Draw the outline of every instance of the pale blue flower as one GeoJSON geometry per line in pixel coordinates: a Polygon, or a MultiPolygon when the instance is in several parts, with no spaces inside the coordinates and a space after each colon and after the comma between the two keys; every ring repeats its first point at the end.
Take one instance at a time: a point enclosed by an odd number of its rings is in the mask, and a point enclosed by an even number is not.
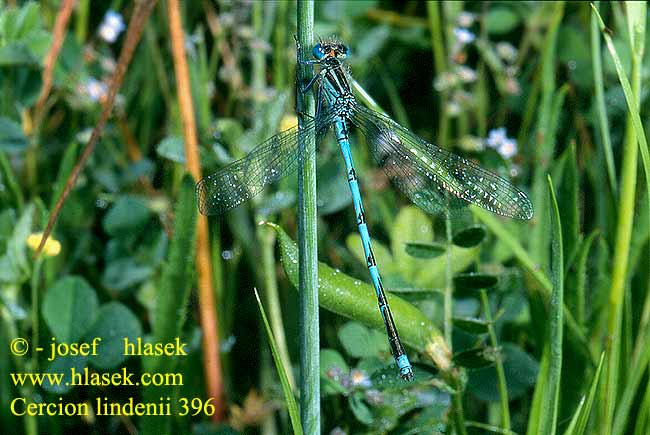
{"type": "Polygon", "coordinates": [[[457,27],[453,29],[453,31],[457,41],[463,45],[469,44],[469,43],[473,42],[476,38],[476,37],[473,33],[468,30],[464,28],[458,27],[457,27]]]}
{"type": "Polygon", "coordinates": [[[486,141],[486,145],[491,148],[495,148],[495,149],[499,147],[503,141],[507,139],[506,129],[503,127],[498,128],[490,130],[488,134],[488,137],[486,141]]]}
{"type": "Polygon", "coordinates": [[[513,156],[517,154],[517,143],[515,139],[506,138],[496,151],[505,159],[509,159],[513,157],[513,156]]]}
{"type": "Polygon", "coordinates": [[[116,41],[121,32],[123,32],[126,27],[121,15],[115,11],[109,10],[104,16],[103,20],[100,25],[98,32],[100,37],[108,43],[112,43],[116,41]]]}
{"type": "Polygon", "coordinates": [[[489,131],[486,143],[487,146],[494,149],[505,159],[509,159],[517,154],[517,142],[515,139],[507,137],[506,129],[503,127],[495,129],[489,131]]]}
{"type": "Polygon", "coordinates": [[[85,81],[81,88],[82,93],[86,95],[92,100],[97,102],[101,102],[106,96],[108,92],[108,86],[103,82],[91,77],[85,81]]]}

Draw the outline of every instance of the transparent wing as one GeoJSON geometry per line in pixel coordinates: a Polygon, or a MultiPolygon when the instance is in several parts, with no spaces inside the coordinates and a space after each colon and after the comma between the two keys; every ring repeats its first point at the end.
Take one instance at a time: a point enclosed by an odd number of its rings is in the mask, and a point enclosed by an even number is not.
{"type": "Polygon", "coordinates": [[[415,204],[427,212],[435,214],[447,209],[456,209],[471,203],[502,216],[526,220],[533,216],[533,207],[527,196],[510,182],[488,171],[472,161],[449,152],[425,141],[384,115],[378,113],[359,105],[355,105],[351,120],[367,138],[372,155],[394,184],[415,204]]]}
{"type": "Polygon", "coordinates": [[[315,136],[317,143],[327,131],[330,124],[324,115],[316,119],[311,119],[305,122],[302,130],[295,127],[277,134],[259,145],[244,157],[228,165],[217,172],[203,178],[197,183],[196,188],[199,209],[202,214],[209,215],[221,214],[235,207],[261,193],[264,187],[292,173],[297,169],[299,160],[299,140],[309,140],[315,136]]]}

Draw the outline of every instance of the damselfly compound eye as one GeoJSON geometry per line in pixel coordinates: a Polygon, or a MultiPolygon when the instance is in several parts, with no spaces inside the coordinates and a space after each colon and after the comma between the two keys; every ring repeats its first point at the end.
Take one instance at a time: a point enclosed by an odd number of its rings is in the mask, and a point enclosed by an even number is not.
{"type": "Polygon", "coordinates": [[[312,52],[314,57],[317,59],[322,59],[324,56],[325,55],[325,51],[320,43],[317,43],[314,47],[312,52]]]}

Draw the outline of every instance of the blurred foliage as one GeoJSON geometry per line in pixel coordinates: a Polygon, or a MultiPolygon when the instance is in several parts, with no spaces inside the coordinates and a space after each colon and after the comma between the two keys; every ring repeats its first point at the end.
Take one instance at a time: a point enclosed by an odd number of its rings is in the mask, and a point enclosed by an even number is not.
{"type": "MultiPolygon", "coordinates": [[[[430,216],[408,204],[373,164],[362,137],[353,132],[351,140],[377,259],[399,328],[414,363],[416,382],[407,386],[397,379],[368,277],[342,164],[333,136],[321,143],[318,158],[319,247],[321,290],[321,351],[323,434],[433,434],[457,432],[459,394],[467,433],[536,433],[549,363],[551,289],[551,246],[558,234],[551,220],[546,174],[554,179],[561,226],[565,326],[557,426],[565,433],[610,433],[598,381],[601,371],[597,358],[615,339],[620,347],[617,395],[629,391],[629,402],[614,400],[617,435],[650,432],[647,345],[650,334],[649,199],[639,180],[633,210],[619,208],[620,191],[607,174],[607,151],[612,151],[615,182],[623,177],[628,108],[611,56],[599,38],[592,48],[589,2],[443,2],[317,1],[315,31],[321,38],[334,34],[350,45],[349,66],[355,78],[386,112],[423,138],[475,160],[530,192],[536,215],[530,223],[491,219],[468,210],[454,217],[448,234],[444,216],[430,216]],[[621,215],[634,213],[628,252],[620,336],[608,336],[610,286],[621,215]],[[428,351],[444,328],[444,291],[454,288],[452,341],[445,368],[428,351]],[[603,108],[595,97],[594,50],[602,56],[603,108]],[[599,110],[605,110],[612,137],[606,139],[599,123],[599,110]]],[[[224,217],[211,219],[211,244],[228,420],[215,424],[206,415],[145,418],[106,415],[17,417],[10,412],[10,401],[17,396],[37,402],[91,403],[100,396],[115,401],[157,399],[158,390],[134,387],[15,386],[5,374],[20,372],[70,373],[70,368],[100,374],[152,370],[182,373],[184,384],[159,390],[168,397],[204,398],[205,388],[193,257],[196,210],[191,183],[185,176],[185,155],[164,1],[154,9],[118,96],[109,124],[65,204],[52,236],[50,255],[35,259],[28,240],[41,230],[100,114],[123,39],[122,27],[108,28],[107,11],[118,12],[126,24],[134,3],[77,1],[53,74],[53,89],[40,115],[34,111],[59,2],[0,1],[0,348],[7,349],[14,337],[28,338],[31,347],[103,338],[99,355],[59,358],[51,362],[35,351],[22,358],[0,351],[0,423],[3,433],[132,433],[137,426],[143,433],[290,433],[284,394],[298,368],[296,280],[295,251],[297,181],[291,177],[224,217]],[[187,344],[188,356],[165,362],[121,355],[122,340],[171,341],[178,335],[187,344]],[[290,374],[279,383],[252,288],[258,287],[279,347],[276,357],[290,374]],[[272,228],[256,225],[261,220],[278,224],[272,228]],[[265,248],[271,252],[271,263],[264,264],[265,248]]],[[[294,124],[295,4],[291,2],[218,1],[183,2],[187,50],[203,171],[209,173],[241,157],[271,135],[294,124]]],[[[600,8],[624,68],[630,75],[633,61],[625,2],[613,2],[600,8]]],[[[646,55],[641,65],[640,116],[648,120],[647,83],[650,71],[646,55]]]]}

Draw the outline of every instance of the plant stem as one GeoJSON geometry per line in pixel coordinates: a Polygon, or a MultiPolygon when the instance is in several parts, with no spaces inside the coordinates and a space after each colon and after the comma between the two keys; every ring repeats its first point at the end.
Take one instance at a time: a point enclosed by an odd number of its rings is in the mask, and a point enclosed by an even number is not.
{"type": "Polygon", "coordinates": [[[452,395],[453,408],[454,410],[453,412],[456,429],[456,433],[459,435],[467,435],[467,431],[465,425],[464,414],[462,402],[462,386],[460,381],[456,377],[456,382],[454,386],[455,391],[452,395]]]}
{"type": "MultiPolygon", "coordinates": [[[[509,408],[509,404],[507,387],[501,354],[499,351],[498,356],[495,364],[497,375],[502,418],[502,427],[505,429],[510,430],[511,426],[509,408]]],[[[498,343],[489,304],[487,293],[485,290],[481,290],[481,300],[483,305],[485,321],[488,323],[488,332],[490,339],[491,346],[496,349],[498,349],[498,343]]]]}
{"type": "MultiPolygon", "coordinates": [[[[298,203],[299,215],[298,228],[299,250],[299,289],[300,353],[301,369],[300,378],[301,400],[301,420],[304,433],[311,434],[320,434],[320,387],[318,290],[316,172],[315,152],[305,151],[316,147],[314,139],[308,142],[300,138],[300,156],[298,182],[298,203]]],[[[306,50],[313,43],[314,0],[297,0],[297,32],[301,50],[297,50],[298,59],[303,59],[306,50]]],[[[314,116],[314,97],[310,94],[301,92],[302,87],[311,77],[312,71],[308,66],[297,64],[297,86],[296,95],[298,112],[314,116]]],[[[303,118],[299,115],[299,125],[302,129],[303,118]]]]}
{"type": "MultiPolygon", "coordinates": [[[[212,268],[209,247],[209,234],[207,218],[201,214],[197,221],[196,257],[200,307],[200,315],[203,332],[204,371],[206,378],[206,387],[208,395],[215,398],[215,412],[211,418],[215,421],[221,421],[225,413],[225,404],[223,398],[223,383],[219,347],[218,320],[216,310],[215,294],[213,288],[212,268]]],[[[179,0],[168,0],[167,4],[172,50],[180,111],[182,116],[186,159],[188,170],[197,182],[201,177],[201,173],[195,117],[191,92],[189,70],[186,57],[184,37],[179,0]]]]}
{"type": "MultiPolygon", "coordinates": [[[[447,71],[445,47],[443,37],[443,31],[439,7],[442,7],[436,2],[427,2],[427,7],[429,19],[429,24],[431,35],[431,41],[434,58],[434,65],[436,76],[439,76],[447,71]]],[[[446,109],[446,105],[448,98],[448,91],[445,90],[440,93],[440,100],[439,109],[440,115],[439,126],[438,143],[443,147],[447,145],[448,128],[449,120],[448,114],[446,109]]]]}
{"type": "Polygon", "coordinates": [[[453,320],[452,322],[453,310],[453,278],[452,255],[452,232],[451,221],[448,210],[445,214],[446,238],[447,253],[446,258],[445,284],[444,299],[444,336],[450,351],[453,351],[452,338],[453,320]]]}
{"type": "Polygon", "coordinates": [[[264,282],[264,286],[270,321],[277,345],[279,355],[282,362],[287,369],[287,378],[291,387],[295,392],[296,384],[293,373],[290,369],[292,367],[287,345],[284,325],[276,275],[275,266],[276,262],[274,257],[275,231],[268,228],[258,227],[258,239],[261,244],[262,254],[262,262],[264,282]]]}
{"type": "MultiPolygon", "coordinates": [[[[607,337],[607,361],[605,373],[602,433],[606,435],[610,434],[612,430],[615,408],[618,401],[620,388],[619,383],[619,374],[621,336],[621,324],[624,293],[627,277],[628,261],[633,222],[634,221],[638,150],[636,133],[633,123],[633,114],[630,110],[627,117],[625,139],[623,147],[623,161],[621,173],[620,192],[618,208],[619,213],[613,257],[612,277],[609,298],[609,307],[607,337]]],[[[630,28],[630,41],[632,56],[632,63],[630,83],[636,105],[633,109],[639,111],[639,104],[641,93],[641,74],[643,50],[645,33],[641,32],[639,36],[630,28]]],[[[633,11],[629,10],[628,21],[633,21],[637,18],[631,16],[633,11]]],[[[645,20],[645,8],[642,8],[643,20],[645,20]]]]}

